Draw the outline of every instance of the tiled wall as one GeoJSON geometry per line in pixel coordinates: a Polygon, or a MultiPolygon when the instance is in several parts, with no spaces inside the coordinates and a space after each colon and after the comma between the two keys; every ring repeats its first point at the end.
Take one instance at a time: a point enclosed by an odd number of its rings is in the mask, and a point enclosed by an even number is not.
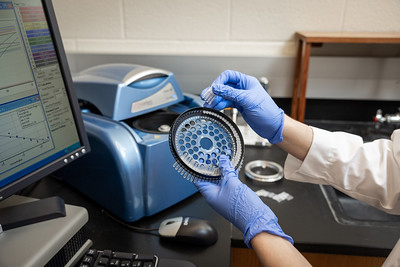
{"type": "Polygon", "coordinates": [[[375,31],[381,32],[394,31],[400,32],[400,0],[232,0],[54,0],[57,17],[67,52],[92,53],[193,55],[294,56],[293,34],[297,31],[375,31]]]}
{"type": "MultiPolygon", "coordinates": [[[[266,76],[270,81],[273,97],[291,97],[294,66],[295,45],[293,36],[296,31],[345,31],[400,32],[400,0],[196,0],[53,0],[62,36],[73,74],[96,64],[124,62],[164,68],[173,72],[184,91],[198,93],[212,82],[220,72],[226,69],[235,69],[257,77],[266,76]]],[[[313,57],[311,61],[307,95],[314,98],[367,99],[400,99],[400,46],[392,47],[351,47],[326,46],[331,53],[341,55],[353,55],[362,50],[367,57],[386,54],[395,56],[387,59],[383,58],[313,57]]]]}

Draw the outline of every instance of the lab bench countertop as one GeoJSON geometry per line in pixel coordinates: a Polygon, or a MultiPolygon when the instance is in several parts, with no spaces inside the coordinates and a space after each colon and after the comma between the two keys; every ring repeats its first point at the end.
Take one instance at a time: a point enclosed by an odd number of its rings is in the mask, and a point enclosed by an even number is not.
{"type": "MultiPolygon", "coordinates": [[[[370,227],[347,225],[343,225],[336,222],[321,191],[319,185],[290,181],[285,179],[270,183],[264,183],[252,180],[245,176],[244,167],[247,163],[253,160],[268,160],[283,165],[288,154],[276,146],[267,147],[246,146],[243,167],[239,174],[241,180],[255,191],[262,189],[278,194],[282,192],[286,192],[293,196],[293,200],[285,200],[279,203],[273,199],[265,197],[260,197],[275,213],[283,230],[294,239],[296,247],[302,252],[307,252],[375,256],[387,256],[399,238],[400,234],[397,228],[383,227],[370,227]]],[[[63,198],[67,204],[85,207],[89,214],[89,221],[85,227],[88,237],[94,242],[93,247],[99,249],[110,249],[123,252],[152,253],[164,258],[180,259],[190,261],[198,266],[230,266],[230,247],[244,248],[243,234],[217,213],[208,205],[202,196],[198,193],[167,209],[150,217],[143,218],[133,224],[148,228],[157,228],[164,219],[181,216],[191,216],[209,220],[217,229],[219,238],[216,244],[208,247],[178,243],[162,239],[155,235],[136,232],[115,221],[103,211],[101,207],[65,183],[53,177],[47,177],[24,191],[23,195],[38,198],[42,198],[57,195],[63,198]]]]}
{"type": "Polygon", "coordinates": [[[166,219],[183,216],[207,219],[218,230],[218,239],[216,243],[210,246],[182,243],[166,239],[159,238],[157,231],[142,233],[131,229],[112,218],[105,210],[90,199],[80,193],[64,182],[54,177],[47,177],[23,191],[23,195],[35,198],[44,198],[52,196],[60,196],[67,204],[85,207],[89,215],[89,220],[84,227],[87,237],[93,241],[93,248],[101,250],[108,249],[121,252],[130,252],[149,255],[153,254],[160,258],[189,261],[197,266],[230,266],[231,228],[231,224],[213,210],[199,193],[195,194],[175,205],[152,216],[143,218],[133,223],[134,226],[153,229],[158,229],[162,221],[166,219]]]}
{"type": "MultiPolygon", "coordinates": [[[[244,169],[239,174],[240,179],[254,191],[262,189],[278,194],[282,192],[286,192],[293,196],[293,200],[286,200],[279,202],[267,197],[260,197],[275,213],[284,232],[292,236],[296,247],[303,252],[311,252],[341,254],[368,256],[387,256],[400,237],[400,233],[397,228],[382,226],[361,226],[340,224],[336,222],[324,197],[319,185],[298,182],[282,179],[276,182],[268,183],[255,181],[250,179],[245,176],[244,169]]],[[[288,154],[274,145],[270,147],[246,147],[244,163],[243,166],[250,161],[258,159],[273,161],[284,166],[284,162],[288,154]]],[[[233,227],[232,234],[232,246],[237,247],[243,247],[243,235],[237,228],[233,227]]]]}

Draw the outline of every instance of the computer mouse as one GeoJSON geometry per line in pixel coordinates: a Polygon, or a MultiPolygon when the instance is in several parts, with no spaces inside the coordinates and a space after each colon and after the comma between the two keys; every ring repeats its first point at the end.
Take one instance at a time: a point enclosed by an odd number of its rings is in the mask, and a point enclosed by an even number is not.
{"type": "Polygon", "coordinates": [[[176,217],[174,218],[170,218],[165,220],[161,223],[158,231],[161,237],[169,239],[176,241],[194,244],[199,245],[203,245],[208,246],[214,244],[218,238],[218,234],[216,229],[206,220],[201,219],[192,217],[176,217]]]}

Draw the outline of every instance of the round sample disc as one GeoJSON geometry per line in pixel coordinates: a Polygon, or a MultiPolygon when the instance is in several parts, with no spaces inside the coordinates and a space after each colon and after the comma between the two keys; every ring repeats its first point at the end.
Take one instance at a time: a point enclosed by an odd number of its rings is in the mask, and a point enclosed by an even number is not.
{"type": "Polygon", "coordinates": [[[194,108],[182,113],[175,121],[172,126],[169,136],[169,143],[171,151],[176,161],[175,168],[188,180],[200,179],[205,180],[219,180],[221,176],[219,168],[219,160],[221,155],[227,155],[236,171],[240,170],[244,155],[244,144],[242,136],[236,124],[228,117],[222,113],[213,109],[205,108],[194,108]]]}

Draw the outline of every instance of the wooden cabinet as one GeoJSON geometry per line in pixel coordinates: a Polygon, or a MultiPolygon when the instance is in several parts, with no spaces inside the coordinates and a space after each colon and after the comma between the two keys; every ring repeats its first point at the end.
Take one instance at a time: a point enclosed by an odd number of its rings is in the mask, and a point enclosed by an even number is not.
{"type": "MultiPolygon", "coordinates": [[[[340,267],[344,266],[359,267],[381,267],[386,258],[382,257],[352,256],[354,255],[340,255],[317,253],[302,253],[312,266],[321,267],[340,267]]],[[[244,266],[249,267],[263,267],[258,260],[256,255],[253,250],[248,249],[244,248],[231,248],[231,267],[240,267],[244,266]]]]}
{"type": "Polygon", "coordinates": [[[331,32],[297,32],[295,36],[298,45],[297,50],[293,91],[292,96],[291,117],[302,122],[304,122],[306,101],[306,91],[307,85],[309,64],[311,52],[311,48],[314,46],[321,46],[325,43],[370,44],[400,44],[400,33],[360,33],[352,32],[354,33],[338,32],[339,33],[331,32]]]}

